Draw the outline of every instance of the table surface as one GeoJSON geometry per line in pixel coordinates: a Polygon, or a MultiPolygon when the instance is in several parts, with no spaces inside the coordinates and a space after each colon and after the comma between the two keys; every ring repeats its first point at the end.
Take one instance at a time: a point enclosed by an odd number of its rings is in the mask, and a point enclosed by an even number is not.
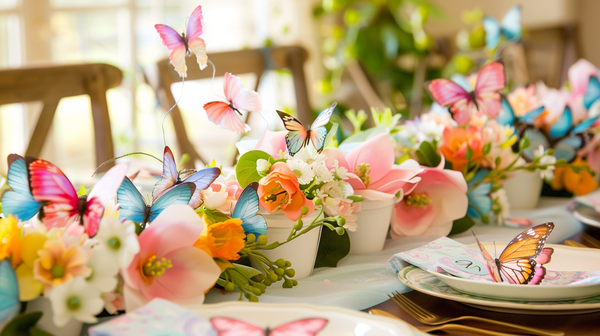
{"type": "MultiPolygon", "coordinates": [[[[430,311],[443,317],[476,316],[522,325],[551,330],[564,331],[566,336],[600,336],[600,312],[571,315],[527,315],[492,312],[475,308],[453,301],[434,297],[414,291],[402,294],[430,311]]],[[[378,309],[383,310],[396,316],[416,327],[425,326],[409,315],[390,299],[365,310],[378,309]]],[[[568,238],[590,247],[589,242],[582,238],[583,231],[600,241],[600,228],[585,226],[582,231],[568,238]]],[[[490,324],[466,321],[460,323],[490,330],[490,324]]],[[[517,331],[499,326],[493,326],[493,330],[512,333],[517,331]]],[[[462,332],[460,335],[469,335],[462,332]]]]}

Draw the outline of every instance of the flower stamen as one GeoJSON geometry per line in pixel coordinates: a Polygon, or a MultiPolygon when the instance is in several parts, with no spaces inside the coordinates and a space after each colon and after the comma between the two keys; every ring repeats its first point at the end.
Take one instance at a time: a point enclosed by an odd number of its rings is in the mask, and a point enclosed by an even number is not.
{"type": "Polygon", "coordinates": [[[412,194],[408,195],[405,195],[403,199],[404,203],[408,206],[414,206],[426,208],[428,205],[432,203],[432,200],[428,198],[427,194],[412,194]]]}
{"type": "Polygon", "coordinates": [[[370,183],[370,176],[369,178],[370,172],[370,164],[368,163],[360,163],[355,169],[355,173],[361,180],[367,189],[370,183]]]}
{"type": "Polygon", "coordinates": [[[166,271],[168,269],[172,267],[171,261],[163,257],[163,258],[158,259],[155,254],[148,259],[148,260],[144,265],[142,270],[144,275],[148,277],[157,277],[163,275],[166,271]]]}

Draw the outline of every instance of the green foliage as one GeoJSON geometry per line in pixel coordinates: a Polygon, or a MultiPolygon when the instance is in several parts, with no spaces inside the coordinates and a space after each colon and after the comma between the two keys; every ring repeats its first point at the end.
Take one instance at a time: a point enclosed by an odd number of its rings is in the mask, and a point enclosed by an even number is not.
{"type": "Polygon", "coordinates": [[[353,143],[358,142],[363,142],[368,140],[380,134],[389,132],[388,128],[383,126],[378,126],[380,127],[374,127],[354,134],[346,138],[343,142],[343,144],[353,143]]]}
{"type": "Polygon", "coordinates": [[[257,160],[262,159],[267,160],[272,163],[274,162],[273,158],[267,153],[259,150],[252,150],[242,155],[239,160],[236,166],[236,176],[239,183],[242,188],[244,188],[249,184],[253,182],[258,182],[261,178],[257,170],[257,160]]]}
{"type": "Polygon", "coordinates": [[[32,312],[18,315],[9,322],[0,333],[0,336],[53,336],[48,333],[36,328],[35,326],[42,316],[42,312],[32,312]]]}
{"type": "Polygon", "coordinates": [[[419,163],[421,165],[429,167],[437,167],[440,163],[442,158],[440,154],[437,149],[437,145],[435,142],[431,142],[423,141],[419,147],[416,151],[417,160],[419,163]]]}
{"type": "Polygon", "coordinates": [[[353,132],[350,134],[354,134],[362,130],[362,126],[367,119],[367,115],[364,110],[359,110],[357,114],[352,108],[351,110],[349,110],[344,113],[348,120],[349,120],[353,127],[353,132]]]}
{"type": "Polygon", "coordinates": [[[337,267],[338,262],[348,255],[350,251],[350,241],[347,231],[340,235],[334,230],[326,228],[321,229],[321,235],[317,255],[314,268],[327,267],[337,267]]]}
{"type": "Polygon", "coordinates": [[[458,234],[466,231],[473,227],[475,224],[474,220],[467,215],[464,215],[466,216],[462,218],[454,221],[453,224],[452,229],[449,235],[458,234]]]}

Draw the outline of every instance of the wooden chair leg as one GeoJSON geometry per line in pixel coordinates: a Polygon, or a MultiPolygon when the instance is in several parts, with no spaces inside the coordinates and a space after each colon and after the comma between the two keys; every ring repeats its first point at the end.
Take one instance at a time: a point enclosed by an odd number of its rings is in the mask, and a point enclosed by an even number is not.
{"type": "Polygon", "coordinates": [[[298,117],[299,120],[306,125],[309,125],[312,121],[309,99],[306,83],[306,79],[303,67],[303,61],[302,56],[299,51],[292,52],[288,55],[288,59],[293,77],[295,94],[296,98],[298,117]]]}
{"type": "MultiPolygon", "coordinates": [[[[96,164],[98,166],[110,159],[114,158],[114,147],[112,138],[106,93],[107,87],[103,75],[98,71],[86,79],[86,86],[87,92],[90,98],[95,134],[96,164]]],[[[101,169],[101,171],[105,171],[114,165],[114,161],[101,169]]]]}
{"type": "Polygon", "coordinates": [[[37,123],[34,132],[31,136],[25,155],[35,157],[39,157],[44,143],[48,135],[57,107],[59,103],[59,99],[55,101],[49,102],[44,103],[44,104],[37,123]]]}

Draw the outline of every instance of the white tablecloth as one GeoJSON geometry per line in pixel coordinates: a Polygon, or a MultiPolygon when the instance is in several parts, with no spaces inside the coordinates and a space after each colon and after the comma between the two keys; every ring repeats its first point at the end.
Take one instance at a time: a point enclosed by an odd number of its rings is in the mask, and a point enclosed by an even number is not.
{"type": "MultiPolygon", "coordinates": [[[[299,285],[291,289],[283,289],[279,283],[273,285],[258,299],[262,302],[283,303],[307,303],[321,305],[336,306],[361,310],[371,307],[388,299],[388,294],[394,291],[405,292],[410,290],[398,280],[397,275],[393,273],[387,261],[393,254],[418,247],[438,238],[433,236],[421,236],[419,237],[405,237],[387,241],[383,251],[369,254],[348,256],[342,260],[337,268],[324,268],[316,269],[311,277],[299,280],[299,285]],[[329,280],[330,284],[325,284],[325,279],[329,280]]],[[[565,208],[568,198],[542,198],[537,209],[524,211],[514,211],[511,215],[515,217],[528,217],[536,224],[551,221],[555,223],[556,227],[549,239],[548,243],[559,243],[581,231],[583,225],[571,216],[565,208]]],[[[485,225],[475,225],[474,230],[481,241],[487,241],[508,242],[524,229],[499,226],[493,224],[485,225]]],[[[240,293],[232,293],[222,294],[218,291],[212,289],[206,296],[205,303],[212,303],[237,300],[240,293]]],[[[464,244],[475,244],[471,231],[450,237],[464,244]]]]}

